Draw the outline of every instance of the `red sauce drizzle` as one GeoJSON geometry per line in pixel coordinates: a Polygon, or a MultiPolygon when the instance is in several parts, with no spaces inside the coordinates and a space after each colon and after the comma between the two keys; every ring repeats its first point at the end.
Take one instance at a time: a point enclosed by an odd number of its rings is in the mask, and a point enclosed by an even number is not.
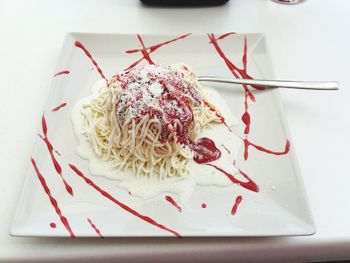
{"type": "Polygon", "coordinates": [[[207,206],[204,202],[201,206],[202,208],[206,208],[207,206]]]}
{"type": "Polygon", "coordinates": [[[107,86],[108,86],[108,82],[107,78],[106,78],[98,64],[94,59],[91,54],[81,42],[77,41],[75,41],[75,46],[81,49],[82,49],[85,54],[91,61],[96,68],[101,77],[106,81],[107,86]]]}
{"type": "MultiPolygon", "coordinates": [[[[241,118],[243,123],[245,124],[244,133],[247,137],[243,141],[245,146],[244,159],[247,160],[248,158],[248,150],[249,146],[252,146],[258,150],[270,154],[277,155],[281,155],[289,153],[290,144],[288,140],[285,146],[285,151],[273,151],[253,143],[247,138],[250,132],[251,117],[249,112],[249,108],[248,99],[255,103],[255,98],[254,96],[248,87],[248,85],[243,85],[245,93],[244,100],[244,112],[241,118]]],[[[247,45],[247,37],[244,38],[244,46],[242,60],[243,68],[239,68],[232,63],[224,53],[220,47],[217,41],[231,35],[229,32],[216,38],[214,34],[208,34],[210,42],[214,47],[217,52],[224,61],[227,66],[231,72],[236,78],[240,78],[253,79],[247,72],[247,54],[248,50],[247,45]]],[[[264,90],[265,87],[253,85],[249,85],[253,88],[257,90],[264,90]]]]}
{"type": "Polygon", "coordinates": [[[234,215],[236,214],[238,207],[241,202],[243,198],[240,194],[236,199],[231,211],[231,214],[234,215]]]}
{"type": "Polygon", "coordinates": [[[217,112],[216,108],[207,101],[203,99],[204,104],[213,112],[216,114],[216,115],[225,126],[227,127],[230,132],[234,132],[232,130],[225,121],[224,117],[220,114],[217,112]]]}
{"type": "Polygon", "coordinates": [[[245,182],[241,181],[234,177],[234,176],[223,169],[215,165],[211,164],[205,164],[212,167],[219,171],[228,177],[232,182],[241,186],[251,191],[255,192],[259,192],[259,188],[257,184],[246,174],[240,170],[238,169],[240,174],[248,180],[249,181],[245,182]]]}
{"type": "Polygon", "coordinates": [[[146,48],[140,35],[138,33],[137,36],[142,46],[142,50],[140,50],[143,55],[144,59],[148,61],[149,64],[154,64],[154,63],[151,59],[148,52],[147,53],[147,48],[146,48]]]}
{"type": "Polygon", "coordinates": [[[221,156],[221,152],[216,146],[213,140],[210,139],[206,137],[202,137],[204,138],[201,138],[195,142],[191,142],[189,145],[190,149],[194,152],[194,161],[200,164],[202,164],[214,161],[220,158],[221,156]]]}
{"type": "Polygon", "coordinates": [[[275,155],[284,155],[288,153],[290,149],[290,144],[289,140],[286,140],[285,149],[282,151],[273,151],[265,148],[261,146],[255,144],[251,142],[247,139],[244,139],[244,159],[247,160],[248,158],[248,150],[249,146],[251,146],[255,148],[260,151],[270,154],[275,155]]]}
{"type": "Polygon", "coordinates": [[[230,35],[236,34],[236,32],[228,32],[230,33],[226,33],[218,37],[217,40],[223,39],[230,35]]]}
{"type": "Polygon", "coordinates": [[[228,154],[232,153],[231,152],[226,146],[222,144],[221,146],[225,149],[228,154]]]}
{"type": "Polygon", "coordinates": [[[46,136],[47,138],[47,130],[48,132],[46,120],[44,114],[42,116],[42,130],[45,138],[46,136]]]}
{"type": "Polygon", "coordinates": [[[204,104],[212,111],[213,111],[223,124],[225,121],[224,117],[217,112],[216,108],[207,101],[203,99],[204,104]]]}
{"type": "Polygon", "coordinates": [[[80,177],[89,185],[97,191],[103,196],[111,201],[117,205],[124,210],[130,213],[144,221],[157,227],[170,233],[171,233],[177,237],[180,238],[181,236],[178,232],[174,231],[163,225],[156,222],[156,221],[149,217],[141,214],[136,211],[123,203],[119,201],[112,196],[107,192],[103,190],[98,186],[90,179],[85,176],[79,169],[72,164],[69,164],[69,167],[80,177]]]}
{"type": "MultiPolygon", "coordinates": [[[[253,79],[242,69],[240,69],[233,64],[226,56],[219,46],[217,40],[214,35],[215,34],[208,34],[210,41],[210,43],[212,43],[218,53],[222,58],[233,75],[237,78],[248,78],[253,79]]],[[[243,85],[245,91],[248,95],[251,100],[254,101],[255,101],[255,97],[254,96],[249,89],[247,85],[243,85]]],[[[265,89],[262,87],[260,87],[256,89],[265,89]]],[[[256,88],[255,85],[254,88],[256,88]]]]}
{"type": "Polygon", "coordinates": [[[65,70],[63,71],[58,72],[52,76],[54,77],[54,78],[61,75],[70,74],[70,71],[69,70],[65,70]]]}
{"type": "Polygon", "coordinates": [[[241,118],[243,122],[245,125],[244,134],[248,135],[250,131],[250,123],[251,123],[249,111],[248,100],[248,95],[246,92],[245,95],[244,106],[245,110],[241,118]]]}
{"type": "Polygon", "coordinates": [[[182,208],[177,204],[173,198],[167,195],[166,197],[165,195],[165,200],[167,201],[175,207],[180,212],[182,212],[182,208]]]}
{"type": "Polygon", "coordinates": [[[152,53],[159,48],[163,46],[181,39],[185,38],[191,34],[192,33],[188,33],[179,37],[157,44],[147,47],[145,46],[143,41],[140,35],[138,33],[137,36],[142,46],[142,48],[140,49],[132,49],[125,52],[129,54],[139,52],[143,55],[143,57],[131,64],[126,70],[128,70],[134,67],[138,64],[144,59],[148,61],[149,64],[154,64],[154,63],[150,57],[151,52],[152,53]]]}
{"type": "Polygon", "coordinates": [[[255,192],[259,192],[259,188],[257,184],[246,174],[236,167],[241,175],[247,179],[247,182],[243,182],[235,178],[234,176],[223,169],[213,164],[209,163],[218,159],[221,157],[221,152],[216,146],[213,140],[209,139],[210,138],[203,137],[196,142],[189,144],[190,149],[194,152],[194,161],[200,164],[205,164],[214,168],[222,173],[228,177],[232,182],[241,186],[247,189],[255,192]]]}
{"type": "MultiPolygon", "coordinates": [[[[218,38],[215,38],[214,34],[208,34],[210,41],[214,46],[219,55],[222,57],[231,72],[234,76],[238,78],[253,79],[247,72],[247,39],[245,36],[244,43],[244,50],[242,59],[243,65],[243,69],[241,69],[234,65],[226,56],[219,46],[217,40],[223,39],[222,36],[218,38]]],[[[250,86],[257,90],[264,90],[265,88],[266,87],[255,85],[248,85],[250,86]]],[[[249,93],[249,97],[254,101],[255,99],[253,95],[254,94],[249,93]]],[[[246,91],[249,91],[249,88],[246,86],[244,87],[246,91]]],[[[228,36],[227,34],[225,37],[228,36]]]]}
{"type": "Polygon", "coordinates": [[[55,112],[66,106],[67,104],[68,103],[64,102],[62,103],[56,107],[51,110],[53,112],[55,112]]]}
{"type": "Polygon", "coordinates": [[[49,188],[46,183],[46,182],[44,178],[40,172],[38,168],[34,159],[32,158],[31,157],[31,162],[33,166],[39,180],[52,205],[54,208],[56,213],[59,217],[62,223],[65,227],[69,233],[72,238],[76,237],[75,236],[72,230],[66,217],[63,216],[61,211],[56,200],[52,195],[49,188]]]}
{"type": "Polygon", "coordinates": [[[102,234],[101,233],[101,232],[97,227],[92,221],[90,218],[87,218],[87,220],[92,228],[100,238],[104,238],[102,234]]]}
{"type": "Polygon", "coordinates": [[[62,169],[54,154],[54,149],[52,145],[47,136],[47,127],[46,120],[44,115],[43,113],[42,120],[42,129],[44,136],[43,136],[39,134],[38,135],[45,143],[49,152],[52,162],[57,173],[59,175],[63,182],[68,193],[73,196],[74,195],[72,187],[70,186],[64,178],[62,174],[62,169]]]}
{"type": "Polygon", "coordinates": [[[50,227],[54,229],[55,227],[56,229],[56,224],[53,222],[51,222],[50,225],[50,227]]]}
{"type": "Polygon", "coordinates": [[[231,174],[219,167],[208,162],[215,161],[221,157],[221,152],[216,146],[213,140],[209,139],[210,138],[203,137],[196,142],[189,144],[190,149],[194,152],[194,161],[200,164],[205,164],[214,168],[222,173],[228,177],[233,183],[238,184],[243,187],[247,189],[255,192],[259,192],[259,188],[253,180],[246,174],[237,168],[242,176],[246,178],[249,182],[243,182],[237,179],[231,174]]]}

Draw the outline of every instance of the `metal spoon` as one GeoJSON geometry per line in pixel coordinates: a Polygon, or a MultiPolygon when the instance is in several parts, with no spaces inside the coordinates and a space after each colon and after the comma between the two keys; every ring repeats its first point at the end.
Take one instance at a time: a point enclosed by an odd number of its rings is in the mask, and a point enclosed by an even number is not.
{"type": "Polygon", "coordinates": [[[224,83],[239,84],[243,84],[261,86],[268,87],[273,88],[271,87],[286,88],[296,89],[317,90],[338,90],[338,81],[297,81],[275,80],[268,80],[246,79],[239,79],[231,78],[233,79],[217,77],[203,76],[199,76],[197,79],[202,82],[215,82],[224,83]]]}

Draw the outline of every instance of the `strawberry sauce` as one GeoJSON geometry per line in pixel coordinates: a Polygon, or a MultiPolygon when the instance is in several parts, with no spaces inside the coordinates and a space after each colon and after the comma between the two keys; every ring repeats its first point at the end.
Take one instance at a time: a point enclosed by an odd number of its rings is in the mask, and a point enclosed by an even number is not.
{"type": "Polygon", "coordinates": [[[166,197],[165,195],[165,200],[167,201],[172,205],[179,211],[177,212],[182,212],[182,209],[176,202],[172,197],[167,195],[166,197]]]}
{"type": "Polygon", "coordinates": [[[62,103],[56,107],[51,110],[51,112],[55,112],[66,106],[67,104],[68,103],[64,102],[62,103]]]}
{"type": "Polygon", "coordinates": [[[251,191],[255,192],[259,192],[259,188],[257,184],[246,174],[240,170],[239,171],[240,174],[248,180],[248,181],[245,182],[241,181],[234,177],[234,175],[217,166],[213,164],[207,163],[209,164],[204,164],[214,168],[223,174],[235,184],[237,184],[251,191]]]}
{"type": "Polygon", "coordinates": [[[224,144],[220,145],[223,147],[228,154],[231,154],[231,152],[224,144]]]}
{"type": "Polygon", "coordinates": [[[156,222],[156,221],[149,217],[141,214],[136,211],[125,204],[121,202],[95,184],[92,180],[86,177],[77,167],[72,164],[69,164],[69,166],[75,173],[77,175],[83,179],[86,183],[97,191],[104,197],[108,199],[124,210],[137,217],[144,221],[170,233],[171,233],[180,239],[181,235],[179,233],[163,225],[156,222]]]}
{"type": "MultiPolygon", "coordinates": [[[[244,159],[247,160],[248,158],[248,149],[250,145],[260,151],[264,152],[268,154],[277,155],[283,155],[288,153],[290,148],[290,144],[288,140],[287,140],[284,151],[273,151],[264,147],[258,145],[252,142],[247,138],[250,132],[251,118],[249,111],[249,100],[254,103],[256,101],[255,97],[247,85],[242,85],[244,89],[245,94],[244,99],[244,112],[241,118],[242,122],[245,124],[244,133],[247,137],[243,140],[245,149],[244,152],[244,159]]],[[[223,60],[228,68],[231,72],[236,78],[240,78],[253,79],[247,72],[247,56],[248,50],[247,39],[245,36],[244,39],[243,53],[242,60],[243,68],[240,68],[233,64],[231,60],[227,57],[219,45],[218,41],[223,39],[232,34],[233,32],[216,37],[213,33],[209,34],[208,35],[211,44],[212,44],[219,55],[223,60]]],[[[264,90],[265,87],[253,85],[248,85],[252,88],[258,90],[264,90]]]]}
{"type": "Polygon", "coordinates": [[[157,50],[159,48],[163,46],[179,40],[185,38],[190,35],[192,34],[190,33],[183,35],[173,39],[157,44],[147,47],[144,44],[144,42],[142,38],[138,33],[137,36],[137,37],[142,46],[142,48],[141,49],[137,49],[127,50],[126,53],[129,54],[140,52],[143,56],[143,57],[131,64],[126,70],[127,70],[131,69],[137,65],[143,60],[145,59],[149,64],[154,64],[150,56],[150,54],[157,50]]]}
{"type": "Polygon", "coordinates": [[[106,81],[107,86],[108,86],[108,82],[107,78],[106,78],[98,64],[92,56],[91,54],[81,42],[77,41],[75,41],[75,46],[81,49],[85,54],[91,61],[92,63],[96,68],[101,77],[106,81]]]}
{"type": "MultiPolygon", "coordinates": [[[[66,217],[64,216],[63,215],[60,209],[57,201],[52,195],[50,189],[46,183],[45,179],[44,178],[40,172],[34,159],[32,158],[31,157],[31,162],[33,166],[37,176],[41,184],[51,203],[51,204],[54,208],[56,213],[59,217],[62,223],[69,233],[72,238],[76,237],[75,236],[72,230],[66,217]]],[[[50,224],[51,227],[55,227],[55,226],[54,222],[52,225],[50,224]]]]}
{"type": "Polygon", "coordinates": [[[231,215],[235,215],[239,206],[239,205],[241,202],[243,198],[240,194],[239,197],[238,195],[233,206],[231,210],[231,215]]]}
{"type": "Polygon", "coordinates": [[[97,227],[92,221],[90,218],[87,218],[87,220],[91,227],[100,238],[104,238],[102,234],[101,233],[101,232],[97,227]]]}
{"type": "Polygon", "coordinates": [[[47,130],[47,125],[44,113],[42,116],[42,130],[44,135],[43,136],[39,134],[38,135],[45,143],[49,152],[52,162],[57,173],[59,175],[63,182],[65,186],[66,190],[69,194],[73,196],[74,195],[72,187],[71,187],[65,179],[62,174],[62,170],[61,166],[57,160],[54,153],[54,148],[49,140],[47,136],[48,128],[47,130]]]}
{"type": "Polygon", "coordinates": [[[52,76],[54,77],[54,78],[58,76],[63,75],[70,74],[70,71],[69,70],[66,70],[58,72],[52,76]]]}
{"type": "Polygon", "coordinates": [[[221,156],[221,152],[216,146],[213,140],[210,139],[206,137],[203,137],[196,141],[189,144],[190,149],[194,152],[194,161],[200,164],[202,164],[214,161],[220,158],[221,156]]]}
{"type": "Polygon", "coordinates": [[[247,160],[248,158],[248,149],[250,145],[259,151],[260,151],[273,155],[284,155],[288,153],[290,149],[290,144],[289,140],[286,140],[285,149],[282,151],[273,151],[265,148],[261,146],[255,144],[251,142],[247,139],[244,139],[244,159],[247,160]]]}

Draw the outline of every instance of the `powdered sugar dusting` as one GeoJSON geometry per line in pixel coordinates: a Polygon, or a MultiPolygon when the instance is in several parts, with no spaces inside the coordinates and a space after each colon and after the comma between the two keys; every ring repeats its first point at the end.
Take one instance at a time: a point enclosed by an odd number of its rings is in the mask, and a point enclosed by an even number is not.
{"type": "Polygon", "coordinates": [[[116,78],[112,81],[111,86],[114,90],[116,99],[116,111],[117,117],[120,123],[125,124],[126,116],[130,116],[138,120],[147,115],[158,119],[162,125],[162,131],[161,135],[163,141],[168,141],[170,132],[175,132],[177,138],[179,142],[187,140],[187,136],[188,130],[193,121],[192,104],[197,106],[202,102],[202,98],[197,89],[194,82],[190,82],[177,68],[167,65],[158,65],[150,64],[136,67],[118,74],[116,78]],[[175,128],[170,130],[169,127],[175,128]]]}
{"type": "Polygon", "coordinates": [[[157,97],[160,96],[163,91],[163,89],[162,85],[156,82],[157,83],[154,83],[149,86],[149,90],[153,95],[157,97]]]}

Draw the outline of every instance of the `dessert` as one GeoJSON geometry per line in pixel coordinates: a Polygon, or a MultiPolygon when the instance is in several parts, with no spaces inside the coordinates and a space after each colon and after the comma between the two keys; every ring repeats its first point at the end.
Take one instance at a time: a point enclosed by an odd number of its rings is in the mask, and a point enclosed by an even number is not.
{"type": "MultiPolygon", "coordinates": [[[[123,186],[129,190],[133,189],[127,181],[134,181],[133,185],[152,184],[164,185],[181,181],[180,184],[188,181],[192,188],[196,184],[193,179],[183,180],[192,176],[191,163],[201,164],[218,160],[222,153],[210,137],[203,137],[204,132],[218,126],[226,130],[223,124],[224,118],[221,113],[208,98],[207,92],[203,90],[196,77],[189,67],[183,64],[167,65],[150,65],[138,66],[115,75],[107,84],[101,84],[97,91],[90,97],[78,102],[73,112],[73,121],[77,135],[81,143],[79,152],[82,157],[90,160],[90,169],[92,174],[104,175],[110,178],[119,180],[123,186]]],[[[140,192],[146,192],[151,191],[144,189],[140,192]]],[[[185,185],[184,189],[191,188],[185,185]]]]}

